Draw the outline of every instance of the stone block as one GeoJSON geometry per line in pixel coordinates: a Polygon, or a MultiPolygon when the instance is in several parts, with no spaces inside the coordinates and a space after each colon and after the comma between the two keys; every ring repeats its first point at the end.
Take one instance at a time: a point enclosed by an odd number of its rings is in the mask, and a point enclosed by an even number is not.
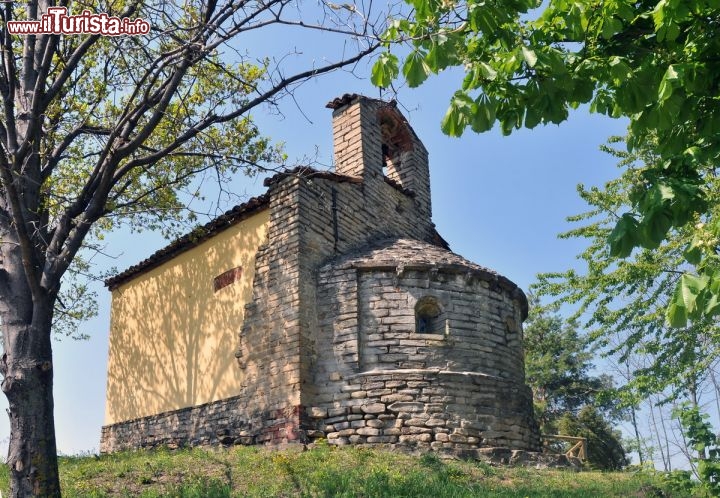
{"type": "Polygon", "coordinates": [[[363,405],[360,407],[363,413],[370,414],[377,414],[385,412],[386,405],[382,403],[370,403],[372,404],[363,405]]]}
{"type": "Polygon", "coordinates": [[[430,427],[441,427],[446,425],[446,420],[436,418],[432,418],[425,421],[425,426],[430,427]]]}
{"type": "Polygon", "coordinates": [[[356,433],[360,435],[367,436],[376,436],[381,434],[383,432],[379,429],[370,427],[364,427],[356,430],[356,433]]]}
{"type": "Polygon", "coordinates": [[[467,437],[462,435],[452,433],[454,434],[449,434],[449,438],[450,442],[455,443],[467,443],[467,437]]]}
{"type": "Polygon", "coordinates": [[[415,413],[424,411],[424,404],[419,402],[395,402],[388,406],[388,410],[395,412],[402,412],[415,413]]]}
{"type": "Polygon", "coordinates": [[[395,443],[399,439],[395,436],[391,436],[386,435],[382,436],[367,436],[367,443],[380,444],[388,444],[395,443]]]}

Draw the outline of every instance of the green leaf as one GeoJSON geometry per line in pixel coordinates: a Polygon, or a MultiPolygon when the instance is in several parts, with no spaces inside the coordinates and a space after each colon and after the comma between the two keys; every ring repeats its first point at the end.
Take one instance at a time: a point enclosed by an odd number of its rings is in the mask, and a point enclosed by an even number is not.
{"type": "Polygon", "coordinates": [[[667,307],[666,313],[666,319],[668,323],[671,327],[677,328],[681,328],[686,326],[687,322],[687,311],[684,307],[674,302],[667,307]]]}
{"type": "Polygon", "coordinates": [[[687,262],[693,265],[699,264],[702,258],[702,240],[696,236],[695,236],[684,251],[683,256],[687,262]]]}
{"type": "Polygon", "coordinates": [[[490,81],[495,80],[497,76],[497,72],[488,64],[484,62],[478,62],[477,65],[481,76],[485,79],[490,81]]]}
{"type": "Polygon", "coordinates": [[[482,32],[487,35],[491,35],[497,32],[500,27],[499,22],[499,16],[494,15],[494,9],[486,4],[481,5],[477,3],[473,3],[469,10],[469,14],[470,26],[473,32],[482,32]]]}
{"type": "Polygon", "coordinates": [[[669,229],[671,228],[673,220],[671,214],[664,209],[660,208],[647,212],[640,226],[639,235],[639,241],[642,246],[649,249],[656,249],[664,239],[669,229]]]}
{"type": "Polygon", "coordinates": [[[415,10],[415,16],[418,21],[423,21],[431,17],[432,13],[431,3],[430,0],[410,0],[415,10]]]}
{"type": "Polygon", "coordinates": [[[713,294],[717,294],[720,295],[720,270],[716,270],[711,276],[710,282],[708,286],[709,291],[713,294]]]}
{"type": "Polygon", "coordinates": [[[702,257],[702,251],[698,247],[694,247],[690,246],[683,253],[684,259],[689,263],[693,265],[697,265],[701,261],[702,257]]]}
{"type": "Polygon", "coordinates": [[[611,233],[608,238],[608,242],[610,246],[610,256],[624,258],[630,255],[637,242],[638,222],[634,216],[629,213],[625,213],[620,219],[611,233]]]}
{"type": "Polygon", "coordinates": [[[658,98],[660,102],[667,100],[672,94],[673,88],[672,84],[665,79],[662,79],[658,91],[658,98]]]}
{"type": "Polygon", "coordinates": [[[705,306],[704,313],[709,317],[711,317],[719,313],[720,313],[720,296],[717,294],[711,294],[709,299],[705,306]]]}
{"type": "Polygon", "coordinates": [[[382,52],[373,66],[371,76],[371,80],[372,84],[381,88],[387,88],[397,76],[399,72],[398,64],[398,60],[395,55],[388,52],[382,52]]]}
{"type": "Polygon", "coordinates": [[[432,72],[437,73],[445,68],[450,64],[451,58],[449,53],[447,44],[441,44],[434,42],[424,61],[432,72]]]}
{"type": "Polygon", "coordinates": [[[403,66],[403,74],[410,87],[413,88],[418,86],[426,80],[430,72],[430,69],[426,63],[424,55],[418,51],[414,51],[411,55],[407,57],[403,66]]]}
{"type": "Polygon", "coordinates": [[[463,120],[463,117],[459,110],[451,105],[447,111],[441,122],[441,130],[449,136],[460,137],[462,134],[466,125],[463,120]]]}
{"type": "Polygon", "coordinates": [[[473,108],[473,113],[471,121],[472,130],[478,133],[484,132],[489,130],[493,127],[496,117],[496,106],[494,102],[489,99],[487,95],[483,94],[476,100],[476,104],[473,108]]]}
{"type": "Polygon", "coordinates": [[[674,67],[671,64],[666,71],[663,77],[659,86],[658,93],[658,98],[660,102],[663,102],[670,98],[672,94],[675,87],[679,85],[679,77],[678,73],[674,67]]]}
{"type": "Polygon", "coordinates": [[[625,58],[617,56],[614,56],[609,59],[610,73],[615,84],[618,85],[625,81],[632,76],[632,69],[627,63],[625,58]]]}
{"type": "Polygon", "coordinates": [[[706,287],[708,283],[708,278],[689,274],[683,274],[678,284],[680,292],[679,298],[681,299],[681,303],[690,314],[696,309],[696,302],[700,294],[706,287]]]}
{"type": "Polygon", "coordinates": [[[606,39],[610,39],[617,33],[622,30],[623,26],[622,21],[614,17],[609,18],[605,19],[602,25],[602,37],[606,39]]]}
{"type": "Polygon", "coordinates": [[[471,97],[465,93],[459,91],[453,96],[449,107],[441,123],[441,128],[444,133],[450,136],[460,137],[469,123],[469,118],[472,114],[475,104],[471,97]]]}
{"type": "Polygon", "coordinates": [[[540,110],[533,106],[534,107],[528,107],[526,111],[525,120],[525,128],[531,129],[538,125],[542,119],[542,114],[540,110]]]}
{"type": "Polygon", "coordinates": [[[496,80],[497,72],[488,64],[484,62],[473,63],[464,80],[462,87],[463,90],[469,90],[477,88],[481,86],[488,81],[496,80]]]}
{"type": "Polygon", "coordinates": [[[593,97],[595,88],[594,84],[591,80],[582,78],[575,78],[573,81],[574,84],[572,97],[575,102],[582,103],[586,103],[591,101],[593,97]]]}

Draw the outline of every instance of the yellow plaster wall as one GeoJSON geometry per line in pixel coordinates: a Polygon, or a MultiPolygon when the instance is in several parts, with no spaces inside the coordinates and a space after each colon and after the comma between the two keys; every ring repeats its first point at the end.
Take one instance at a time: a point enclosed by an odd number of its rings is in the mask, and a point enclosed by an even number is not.
{"type": "Polygon", "coordinates": [[[229,228],[194,248],[112,290],[112,298],[105,425],[239,395],[243,373],[234,357],[243,320],[244,306],[251,298],[257,248],[266,240],[269,210],[265,210],[229,228]],[[237,266],[243,267],[240,280],[214,293],[213,278],[237,266]]]}

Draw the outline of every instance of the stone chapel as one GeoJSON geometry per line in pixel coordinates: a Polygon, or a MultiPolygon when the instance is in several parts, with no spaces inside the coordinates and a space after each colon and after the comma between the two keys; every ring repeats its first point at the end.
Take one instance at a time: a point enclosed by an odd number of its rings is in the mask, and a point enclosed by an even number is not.
{"type": "Polygon", "coordinates": [[[105,282],[112,294],[106,409],[101,441],[101,452],[156,446],[307,443],[323,437],[331,444],[377,444],[465,456],[496,447],[535,451],[540,449],[539,431],[533,415],[531,390],[525,384],[521,326],[529,307],[524,293],[510,280],[451,252],[432,224],[428,153],[395,104],[352,94],[332,100],[335,172],[303,168],[281,173],[266,179],[267,193],[243,203],[105,282]]]}

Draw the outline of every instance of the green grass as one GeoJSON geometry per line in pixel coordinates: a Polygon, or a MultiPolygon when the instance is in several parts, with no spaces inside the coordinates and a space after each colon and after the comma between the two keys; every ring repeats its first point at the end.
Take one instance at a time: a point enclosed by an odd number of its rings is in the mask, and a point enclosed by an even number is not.
{"type": "MultiPolygon", "coordinates": [[[[260,448],[196,449],[127,452],[104,456],[62,457],[60,461],[61,481],[65,497],[138,497],[217,498],[250,496],[257,497],[486,497],[494,498],[509,497],[663,497],[684,495],[670,493],[659,477],[646,473],[620,472],[608,473],[493,467],[481,462],[440,460],[433,455],[417,457],[391,452],[358,448],[335,448],[323,446],[307,451],[271,451],[260,448]]],[[[0,473],[0,489],[7,497],[8,483],[7,469],[3,467],[0,473]]]]}

